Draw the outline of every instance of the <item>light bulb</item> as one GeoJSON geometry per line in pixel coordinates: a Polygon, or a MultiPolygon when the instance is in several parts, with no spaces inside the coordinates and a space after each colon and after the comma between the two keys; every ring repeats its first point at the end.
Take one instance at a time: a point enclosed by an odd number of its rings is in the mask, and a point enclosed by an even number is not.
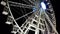
{"type": "Polygon", "coordinates": [[[7,24],[12,24],[12,22],[6,21],[8,22],[4,22],[7,24]]]}
{"type": "Polygon", "coordinates": [[[2,14],[7,15],[8,15],[8,12],[4,11],[3,10],[2,14]]]}
{"type": "Polygon", "coordinates": [[[6,2],[2,1],[1,0],[1,4],[5,6],[6,4],[6,2]]]}
{"type": "Polygon", "coordinates": [[[46,7],[46,6],[44,2],[41,2],[41,6],[45,11],[46,7]]]}

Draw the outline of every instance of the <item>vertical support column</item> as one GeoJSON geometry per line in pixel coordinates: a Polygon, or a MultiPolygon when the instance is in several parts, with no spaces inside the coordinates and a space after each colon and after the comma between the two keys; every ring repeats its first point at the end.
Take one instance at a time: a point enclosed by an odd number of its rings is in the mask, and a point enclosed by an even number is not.
{"type": "Polygon", "coordinates": [[[23,33],[26,34],[29,28],[30,28],[30,23],[29,26],[25,32],[23,33]]]}
{"type": "Polygon", "coordinates": [[[39,32],[38,28],[36,28],[35,33],[36,34],[40,33],[39,32]]]}

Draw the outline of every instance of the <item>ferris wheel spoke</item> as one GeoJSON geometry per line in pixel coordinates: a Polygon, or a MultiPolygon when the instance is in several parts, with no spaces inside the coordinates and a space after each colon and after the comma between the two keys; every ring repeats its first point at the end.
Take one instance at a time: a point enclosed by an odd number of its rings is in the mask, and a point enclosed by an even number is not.
{"type": "Polygon", "coordinates": [[[35,3],[31,0],[28,1],[33,4],[35,3]]]}
{"type": "Polygon", "coordinates": [[[9,12],[11,15],[13,20],[20,30],[23,32],[19,26],[14,18],[14,17],[10,9],[9,4],[7,1],[9,12]]]}
{"type": "MultiPolygon", "coordinates": [[[[24,10],[26,15],[26,13],[27,13],[25,8],[24,10]]],[[[25,18],[25,20],[27,16],[28,17],[27,15],[25,18]]]]}
{"type": "Polygon", "coordinates": [[[30,14],[34,12],[30,12],[22,16],[15,19],[16,20],[18,20],[24,17],[29,15],[30,14]]]}
{"type": "Polygon", "coordinates": [[[8,5],[18,7],[27,8],[32,8],[33,6],[32,5],[28,5],[20,3],[9,1],[7,2],[12,3],[8,5]]]}
{"type": "MultiPolygon", "coordinates": [[[[24,12],[21,10],[21,12],[23,13],[23,15],[25,15],[26,11],[25,9],[23,9],[24,10],[24,12]],[[25,12],[25,13],[24,13],[25,12]]],[[[27,19],[26,17],[23,18],[27,19]]]]}
{"type": "Polygon", "coordinates": [[[22,0],[28,4],[31,4],[25,0],[22,0]]]}

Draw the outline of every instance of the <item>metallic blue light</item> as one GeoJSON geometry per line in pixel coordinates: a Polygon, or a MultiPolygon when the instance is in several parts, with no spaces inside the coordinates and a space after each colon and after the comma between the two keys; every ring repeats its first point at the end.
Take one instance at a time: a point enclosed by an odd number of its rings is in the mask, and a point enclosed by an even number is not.
{"type": "Polygon", "coordinates": [[[35,6],[34,8],[33,6],[33,12],[37,11],[36,10],[35,6]]]}

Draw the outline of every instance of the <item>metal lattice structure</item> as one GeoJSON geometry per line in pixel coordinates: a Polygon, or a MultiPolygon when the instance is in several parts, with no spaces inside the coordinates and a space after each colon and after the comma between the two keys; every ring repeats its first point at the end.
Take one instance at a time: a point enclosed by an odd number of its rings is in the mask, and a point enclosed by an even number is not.
{"type": "MultiPolygon", "coordinates": [[[[55,19],[55,14],[54,14],[54,11],[52,6],[50,2],[50,0],[18,0],[18,1],[21,1],[20,3],[19,2],[11,1],[10,0],[5,0],[0,3],[5,6],[4,11],[1,13],[5,15],[8,15],[8,18],[7,18],[6,24],[12,24],[13,26],[11,33],[14,33],[14,34],[58,34],[57,30],[56,30],[56,19],[55,19]],[[25,8],[27,8],[27,9],[32,9],[32,11],[25,14],[23,14],[23,16],[21,16],[20,17],[18,16],[18,18],[15,19],[14,15],[13,14],[15,11],[14,12],[12,11],[12,8],[11,7],[17,7],[20,8],[19,10],[21,10],[20,12],[22,11],[22,13],[24,13],[25,12],[25,8]],[[20,27],[17,21],[22,18],[25,18],[26,19],[25,22],[20,27]],[[44,2],[46,5],[47,8],[43,9],[41,5],[41,2],[44,2]],[[21,8],[24,8],[24,12],[21,10],[21,8]],[[24,4],[22,1],[23,1],[28,4],[24,4]],[[30,16],[29,14],[31,14],[30,16]],[[28,17],[26,18],[26,17],[28,17]],[[13,12],[13,13],[12,13],[13,12]],[[28,16],[29,15],[29,16],[28,16]],[[32,33],[31,33],[32,32],[32,33]]],[[[16,13],[18,13],[20,15],[18,11],[16,13]]],[[[21,22],[19,22],[20,24],[21,22]]],[[[15,10],[15,8],[14,9],[15,10]]]]}

